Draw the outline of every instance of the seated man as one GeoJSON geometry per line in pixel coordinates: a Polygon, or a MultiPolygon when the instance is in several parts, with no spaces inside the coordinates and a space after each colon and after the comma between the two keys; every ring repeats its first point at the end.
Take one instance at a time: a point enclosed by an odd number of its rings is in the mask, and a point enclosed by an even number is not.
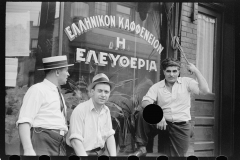
{"type": "Polygon", "coordinates": [[[113,87],[113,83],[111,83],[106,75],[101,73],[94,76],[92,82],[89,86],[89,90],[92,97],[87,101],[80,104],[73,110],[70,120],[70,126],[66,141],[68,145],[73,148],[77,156],[100,155],[104,153],[105,145],[107,149],[110,156],[116,156],[116,147],[114,135],[115,131],[112,128],[112,123],[110,114],[110,110],[108,108],[105,104],[109,98],[110,92],[113,87]]]}
{"type": "Polygon", "coordinates": [[[190,111],[190,93],[199,94],[207,94],[209,91],[208,85],[205,79],[197,68],[192,64],[187,65],[187,69],[191,72],[195,74],[197,81],[192,78],[186,77],[179,77],[180,71],[180,64],[177,60],[170,58],[164,60],[161,64],[163,68],[165,79],[155,84],[149,89],[147,93],[143,98],[142,103],[142,107],[144,108],[148,105],[153,103],[156,101],[158,105],[162,108],[163,112],[163,117],[161,121],[156,125],[151,125],[147,123],[143,119],[142,115],[142,111],[138,112],[136,123],[136,141],[138,146],[138,150],[133,154],[136,156],[143,156],[147,154],[146,148],[148,141],[148,135],[155,135],[161,132],[162,134],[167,136],[169,149],[166,149],[171,152],[166,156],[185,156],[189,146],[191,131],[191,124],[188,122],[191,118],[190,111]]]}

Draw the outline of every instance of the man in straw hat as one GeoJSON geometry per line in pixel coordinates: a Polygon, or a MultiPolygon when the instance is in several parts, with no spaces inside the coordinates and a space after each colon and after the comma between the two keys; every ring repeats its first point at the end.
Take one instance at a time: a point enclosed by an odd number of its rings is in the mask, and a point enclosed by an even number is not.
{"type": "Polygon", "coordinates": [[[163,112],[163,117],[161,121],[156,125],[152,125],[147,123],[143,120],[142,111],[138,112],[136,123],[136,141],[138,146],[138,150],[132,155],[139,156],[145,156],[147,152],[146,147],[148,143],[148,136],[152,134],[152,135],[156,135],[158,133],[163,133],[160,135],[165,136],[162,140],[167,141],[165,145],[169,148],[165,149],[167,156],[185,156],[189,146],[190,138],[192,132],[191,125],[188,120],[191,120],[190,109],[190,93],[206,95],[209,91],[208,85],[205,79],[200,72],[194,65],[190,63],[187,65],[187,69],[191,72],[195,74],[197,81],[192,78],[186,77],[179,77],[180,73],[180,63],[177,59],[169,58],[163,60],[161,64],[163,68],[165,79],[155,84],[148,90],[147,94],[143,97],[142,102],[142,107],[144,108],[150,104],[152,104],[156,101],[158,105],[162,108],[163,112]]]}
{"type": "Polygon", "coordinates": [[[65,117],[66,115],[66,106],[63,97],[60,92],[59,86],[66,84],[69,75],[68,70],[68,66],[72,66],[74,64],[67,64],[67,56],[56,56],[52,57],[42,58],[44,68],[37,70],[44,70],[46,75],[45,79],[41,82],[31,86],[28,90],[24,97],[19,116],[18,120],[16,124],[19,130],[19,134],[24,153],[24,155],[51,155],[55,156],[60,155],[66,155],[65,143],[65,139],[64,137],[68,130],[65,117]]]}
{"type": "Polygon", "coordinates": [[[105,154],[111,156],[116,156],[116,147],[115,140],[114,136],[115,132],[112,128],[112,123],[110,114],[110,110],[108,108],[105,104],[109,98],[110,92],[114,87],[113,83],[110,82],[108,77],[104,73],[99,73],[93,77],[92,82],[88,88],[92,97],[89,100],[82,103],[77,106],[73,111],[70,120],[70,126],[66,141],[68,145],[73,148],[77,156],[89,156],[96,155],[96,156],[105,154]]]}

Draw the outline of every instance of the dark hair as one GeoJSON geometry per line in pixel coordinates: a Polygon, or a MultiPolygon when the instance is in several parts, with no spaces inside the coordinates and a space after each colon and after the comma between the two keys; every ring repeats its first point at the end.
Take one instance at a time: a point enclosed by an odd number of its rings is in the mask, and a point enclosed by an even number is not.
{"type": "Polygon", "coordinates": [[[49,70],[44,70],[45,76],[53,70],[51,69],[47,69],[49,70]]]}
{"type": "Polygon", "coordinates": [[[171,58],[168,58],[164,59],[161,63],[161,67],[162,65],[163,70],[166,70],[167,67],[172,66],[176,66],[180,68],[181,67],[180,63],[177,59],[171,58]]]}

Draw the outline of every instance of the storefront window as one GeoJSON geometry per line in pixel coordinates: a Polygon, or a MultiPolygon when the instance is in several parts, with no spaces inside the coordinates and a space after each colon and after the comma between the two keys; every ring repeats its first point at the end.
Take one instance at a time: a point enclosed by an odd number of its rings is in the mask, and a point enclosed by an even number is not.
{"type": "MultiPolygon", "coordinates": [[[[160,11],[154,9],[158,7],[150,7],[147,11],[144,11],[147,15],[145,19],[141,19],[138,15],[140,11],[134,13],[130,13],[134,11],[129,6],[137,6],[137,3],[129,3],[125,6],[117,2],[111,2],[107,3],[103,2],[88,2],[89,11],[94,10],[94,15],[80,19],[69,21],[69,17],[65,16],[64,18],[65,26],[64,24],[65,33],[63,37],[66,48],[63,48],[63,52],[69,53],[70,61],[75,62],[74,69],[70,69],[70,79],[69,84],[65,87],[69,87],[73,90],[77,89],[81,93],[78,101],[84,101],[88,99],[87,87],[91,82],[94,75],[101,72],[105,73],[116,85],[115,89],[112,92],[112,99],[115,96],[120,96],[127,99],[131,105],[130,108],[136,108],[140,102],[142,97],[153,83],[159,81],[160,75],[160,54],[163,48],[159,42],[160,34],[159,36],[160,20],[156,18],[160,11]],[[108,6],[116,7],[115,11],[111,8],[111,14],[107,16],[108,6]],[[146,28],[140,25],[143,21],[148,24],[146,28]],[[130,16],[136,14],[136,18],[130,16]],[[77,84],[77,87],[72,87],[77,84]]],[[[76,13],[76,4],[72,3],[71,8],[67,8],[69,5],[64,6],[66,12],[76,13]]],[[[70,104],[72,108],[77,104],[70,104]]],[[[84,7],[87,3],[81,3],[84,7]]],[[[159,4],[153,2],[153,6],[159,4]]],[[[86,9],[83,14],[87,15],[86,9]]]]}
{"type": "MultiPolygon", "coordinates": [[[[68,54],[71,62],[75,63],[74,67],[69,68],[70,75],[69,80],[67,85],[62,88],[65,94],[65,98],[69,108],[74,109],[80,103],[89,99],[91,97],[88,93],[87,86],[91,83],[93,76],[99,73],[105,73],[113,83],[117,84],[112,91],[108,103],[109,108],[116,106],[120,107],[130,115],[140,104],[143,97],[151,86],[155,83],[160,80],[160,54],[163,49],[163,45],[159,42],[160,36],[160,14],[158,8],[159,3],[154,3],[143,11],[137,9],[138,3],[121,3],[115,2],[103,3],[89,2],[89,13],[94,13],[82,19],[70,20],[69,14],[65,13],[64,22],[63,49],[64,54],[68,54]],[[111,7],[108,15],[107,6],[111,7]]],[[[66,3],[65,12],[72,12],[73,8],[66,3]]]]}
{"type": "Polygon", "coordinates": [[[104,73],[108,76],[110,80],[116,84],[111,93],[109,101],[107,104],[109,108],[118,106],[124,110],[130,115],[138,107],[143,97],[151,86],[160,79],[160,55],[163,49],[160,39],[160,14],[158,8],[159,3],[152,2],[144,11],[138,9],[138,2],[132,2],[60,2],[7,2],[6,7],[6,80],[5,80],[6,92],[6,154],[19,154],[19,136],[15,124],[22,101],[23,97],[30,86],[44,79],[44,72],[36,70],[42,67],[42,58],[57,55],[67,55],[69,63],[74,63],[74,67],[69,67],[70,76],[66,85],[62,86],[62,90],[68,110],[68,121],[73,109],[79,104],[89,99],[91,96],[88,91],[87,86],[91,83],[93,76],[99,73],[104,73]]]}
{"type": "Polygon", "coordinates": [[[30,86],[39,81],[42,81],[44,77],[44,71],[39,71],[36,69],[42,67],[42,58],[55,55],[59,55],[59,24],[60,2],[6,2],[6,22],[5,27],[6,39],[5,62],[5,89],[6,93],[5,98],[5,108],[6,112],[5,123],[5,150],[7,155],[20,154],[19,146],[20,146],[18,131],[15,124],[18,117],[18,113],[22,103],[23,97],[30,86]]]}

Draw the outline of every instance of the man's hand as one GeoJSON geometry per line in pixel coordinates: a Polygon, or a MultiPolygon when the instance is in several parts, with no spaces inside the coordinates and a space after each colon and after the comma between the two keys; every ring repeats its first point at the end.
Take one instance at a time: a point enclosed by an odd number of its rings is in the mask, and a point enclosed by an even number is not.
{"type": "Polygon", "coordinates": [[[199,72],[199,71],[194,64],[190,63],[187,65],[187,70],[193,73],[199,72]]]}
{"type": "Polygon", "coordinates": [[[29,149],[25,149],[24,151],[24,155],[27,156],[36,156],[36,154],[33,148],[29,149]]]}
{"type": "Polygon", "coordinates": [[[156,128],[162,130],[166,130],[166,128],[167,124],[165,118],[163,117],[161,121],[158,123],[156,127],[158,127],[156,128]]]}

